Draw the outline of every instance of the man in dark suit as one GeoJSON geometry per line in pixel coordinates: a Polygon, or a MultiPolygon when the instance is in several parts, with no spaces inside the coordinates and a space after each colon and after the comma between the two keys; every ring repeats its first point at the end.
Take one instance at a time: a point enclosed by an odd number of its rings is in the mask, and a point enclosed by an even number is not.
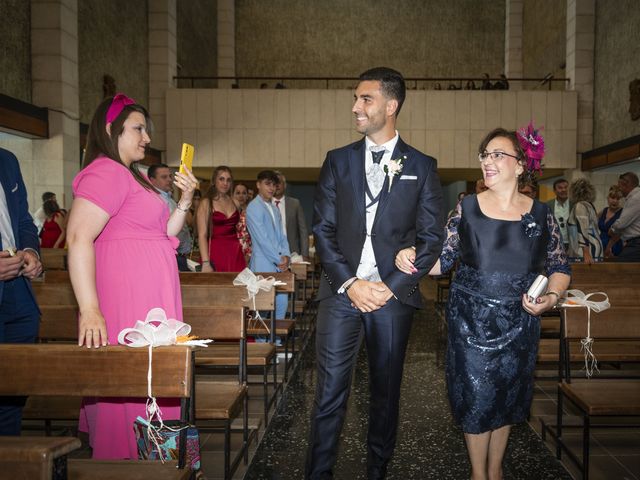
{"type": "Polygon", "coordinates": [[[296,252],[305,257],[309,257],[308,236],[307,227],[303,209],[298,199],[290,196],[285,196],[286,188],[286,178],[282,173],[277,172],[280,181],[276,188],[273,199],[273,203],[280,212],[283,223],[283,231],[287,238],[291,253],[296,252]]]}
{"type": "MultiPolygon", "coordinates": [[[[0,148],[0,309],[0,343],[32,343],[36,341],[40,314],[30,284],[30,279],[37,277],[43,271],[39,256],[39,245],[36,227],[28,211],[27,194],[16,157],[10,152],[0,148]]],[[[19,435],[21,428],[21,413],[25,398],[9,397],[0,397],[0,435],[19,435]]]]}
{"type": "Polygon", "coordinates": [[[399,399],[404,359],[414,310],[422,305],[417,282],[433,267],[441,251],[444,233],[441,188],[436,168],[436,161],[406,144],[399,136],[395,128],[397,117],[405,97],[405,84],[401,73],[379,66],[360,75],[353,108],[357,131],[366,136],[358,142],[329,152],[322,167],[315,195],[313,229],[316,247],[323,269],[318,295],[319,305],[316,342],[317,354],[317,387],[306,467],[306,478],[333,478],[332,469],[336,459],[338,441],[345,416],[353,368],[363,335],[368,350],[370,390],[367,472],[369,479],[383,478],[394,449],[398,422],[399,399]],[[394,268],[396,251],[413,244],[416,249],[416,273],[407,275],[394,268]]]}

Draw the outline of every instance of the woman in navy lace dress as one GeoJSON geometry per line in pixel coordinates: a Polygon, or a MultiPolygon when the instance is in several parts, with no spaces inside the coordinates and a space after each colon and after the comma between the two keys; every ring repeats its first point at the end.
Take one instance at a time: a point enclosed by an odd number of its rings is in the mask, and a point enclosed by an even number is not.
{"type": "MultiPolygon", "coordinates": [[[[533,393],[533,380],[540,330],[539,315],[553,307],[569,284],[570,272],[557,224],[547,206],[518,192],[518,177],[531,174],[536,165],[529,158],[527,145],[518,137],[522,134],[496,128],[480,143],[479,158],[487,191],[465,197],[447,225],[447,236],[440,259],[429,274],[436,275],[447,272],[458,262],[447,305],[448,339],[446,375],[449,398],[454,418],[464,432],[474,479],[502,479],[502,463],[511,425],[527,420],[533,393]],[[539,273],[550,277],[547,292],[532,303],[525,294],[539,273]]],[[[415,256],[410,248],[398,253],[395,264],[406,273],[411,273],[415,256]]],[[[532,137],[528,141],[542,141],[540,137],[532,137]]]]}

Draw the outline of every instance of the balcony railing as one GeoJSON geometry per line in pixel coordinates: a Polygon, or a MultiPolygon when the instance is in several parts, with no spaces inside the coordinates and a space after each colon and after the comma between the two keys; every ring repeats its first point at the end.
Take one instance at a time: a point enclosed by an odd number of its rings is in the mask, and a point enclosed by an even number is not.
{"type": "MultiPolygon", "coordinates": [[[[298,77],[266,76],[262,77],[196,76],[173,76],[174,85],[178,88],[217,88],[223,84],[227,88],[277,89],[282,88],[305,89],[352,89],[359,79],[355,77],[298,77]]],[[[411,77],[405,78],[408,90],[507,90],[513,85],[518,85],[518,89],[535,90],[565,90],[570,78],[556,78],[552,75],[548,75],[542,78],[470,77],[411,77]]]]}

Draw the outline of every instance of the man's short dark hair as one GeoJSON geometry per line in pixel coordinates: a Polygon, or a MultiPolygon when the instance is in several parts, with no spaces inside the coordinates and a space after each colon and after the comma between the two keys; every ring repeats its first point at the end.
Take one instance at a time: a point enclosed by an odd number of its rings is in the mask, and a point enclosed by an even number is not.
{"type": "Polygon", "coordinates": [[[279,177],[277,173],[273,170],[264,170],[260,172],[259,172],[257,177],[257,181],[269,180],[275,185],[279,184],[279,177]]]}
{"type": "Polygon", "coordinates": [[[156,178],[156,173],[158,169],[165,168],[169,168],[166,164],[160,163],[158,164],[153,164],[148,168],[148,172],[147,173],[149,178],[156,178]]]}
{"type": "Polygon", "coordinates": [[[43,203],[56,197],[56,193],[52,192],[47,191],[49,192],[44,192],[42,195],[42,199],[43,203]]]}
{"type": "Polygon", "coordinates": [[[625,172],[619,176],[619,179],[623,179],[627,181],[631,186],[636,187],[639,185],[639,179],[637,175],[633,172],[625,172]]]}
{"type": "Polygon", "coordinates": [[[388,67],[376,67],[363,72],[359,77],[359,82],[368,81],[379,81],[381,85],[381,90],[385,97],[397,100],[398,106],[395,115],[398,116],[406,96],[406,88],[404,79],[401,73],[388,67]]]}
{"type": "Polygon", "coordinates": [[[561,183],[569,183],[566,179],[562,178],[561,178],[554,181],[553,186],[553,190],[555,191],[557,185],[558,185],[561,183]]]}

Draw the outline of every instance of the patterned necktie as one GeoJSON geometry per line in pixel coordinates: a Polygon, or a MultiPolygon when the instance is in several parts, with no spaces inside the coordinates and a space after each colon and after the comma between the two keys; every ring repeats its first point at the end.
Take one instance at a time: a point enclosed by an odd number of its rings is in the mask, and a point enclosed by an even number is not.
{"type": "Polygon", "coordinates": [[[377,197],[381,190],[384,183],[385,175],[380,165],[380,163],[386,151],[385,149],[378,151],[371,151],[373,163],[366,173],[367,182],[370,190],[373,196],[377,197]]]}

